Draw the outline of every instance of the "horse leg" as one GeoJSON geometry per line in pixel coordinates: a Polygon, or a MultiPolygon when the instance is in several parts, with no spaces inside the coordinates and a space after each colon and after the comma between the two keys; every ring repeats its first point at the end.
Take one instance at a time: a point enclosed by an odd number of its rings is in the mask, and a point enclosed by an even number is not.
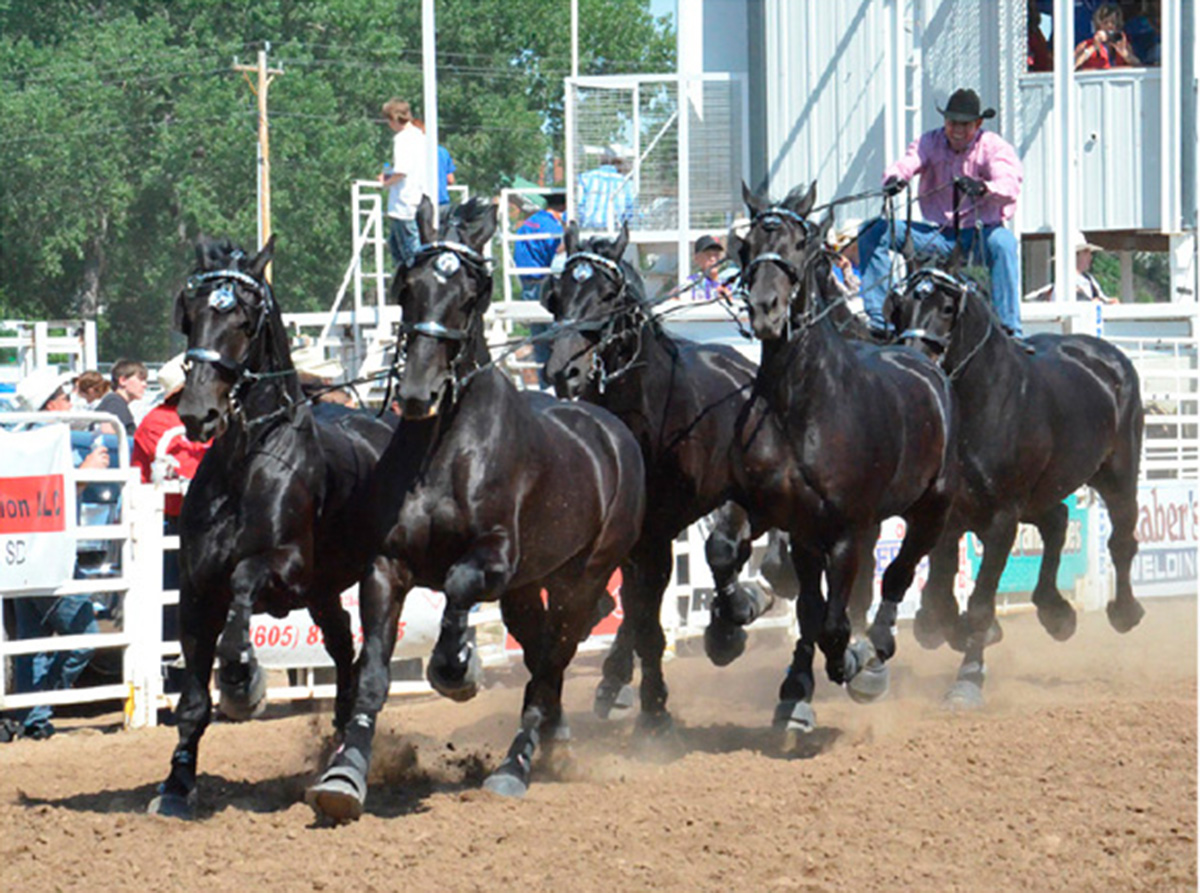
{"type": "Polygon", "coordinates": [[[672,724],[666,705],[668,694],[662,664],[666,642],[661,623],[662,598],[670,578],[673,554],[671,537],[644,537],[635,547],[627,563],[634,571],[634,589],[624,602],[626,621],[631,624],[636,650],[641,662],[640,704],[641,710],[637,720],[637,733],[657,735],[669,730],[672,724]]]}
{"type": "Polygon", "coordinates": [[[728,502],[714,514],[716,525],[705,543],[706,558],[714,579],[715,594],[712,602],[710,623],[705,632],[704,641],[706,654],[716,666],[726,666],[744,652],[747,635],[743,628],[770,608],[774,599],[760,590],[754,590],[738,585],[738,575],[751,556],[753,535],[748,517],[744,510],[734,502],[728,502]]]}
{"type": "Polygon", "coordinates": [[[955,682],[945,697],[945,705],[951,709],[977,709],[983,706],[983,685],[985,680],[984,649],[994,641],[992,630],[995,623],[995,602],[999,581],[1007,562],[1017,531],[1017,518],[1011,514],[998,514],[989,528],[980,534],[983,550],[983,557],[963,619],[966,627],[964,656],[955,682]]]}
{"type": "MultiPolygon", "coordinates": [[[[551,615],[555,610],[542,605],[540,584],[507,591],[500,600],[504,625],[522,647],[524,664],[532,676],[525,689],[520,728],[500,766],[485,779],[483,788],[504,796],[522,797],[528,790],[534,756],[544,734],[549,731],[564,744],[570,739],[561,715],[562,669],[554,673],[554,663],[565,655],[564,668],[577,648],[578,636],[564,632],[555,637],[551,615]]],[[[579,614],[589,618],[592,605],[579,606],[579,614]]],[[[582,629],[587,623],[578,623],[576,629],[582,629]]]]}
{"type": "Polygon", "coordinates": [[[799,585],[799,590],[796,608],[800,636],[795,647],[792,660],[779,691],[779,702],[774,712],[773,725],[791,734],[811,732],[815,727],[815,715],[811,703],[815,687],[813,669],[816,635],[823,625],[826,607],[821,588],[822,558],[817,554],[796,546],[793,539],[792,558],[799,585]]]}
{"type": "MultiPolygon", "coordinates": [[[[603,720],[626,714],[634,705],[634,694],[631,686],[634,658],[634,628],[627,609],[602,666],[602,678],[596,689],[593,706],[594,713],[603,720]]],[[[634,581],[636,572],[627,561],[622,567],[622,607],[628,603],[636,585],[634,581]]]]}
{"type": "Polygon", "coordinates": [[[1136,627],[1146,612],[1133,593],[1130,574],[1132,561],[1138,550],[1138,543],[1135,536],[1138,513],[1137,500],[1136,452],[1132,469],[1121,472],[1112,458],[1101,470],[1092,482],[1104,501],[1110,517],[1112,532],[1107,543],[1116,576],[1115,599],[1107,604],[1106,611],[1111,626],[1120,633],[1125,633],[1136,627]]]}
{"type": "Polygon", "coordinates": [[[353,821],[361,816],[368,788],[367,782],[377,715],[385,703],[390,685],[389,666],[396,642],[398,622],[407,593],[412,584],[409,574],[377,557],[371,573],[372,581],[360,589],[360,611],[364,638],[356,669],[356,682],[351,716],[344,728],[341,742],[317,784],[305,790],[305,801],[319,818],[338,823],[353,821]]]}
{"type": "MultiPolygon", "coordinates": [[[[339,593],[332,593],[315,600],[310,606],[310,614],[321,631],[325,648],[336,666],[336,691],[334,717],[334,728],[337,733],[342,733],[351,715],[355,690],[354,669],[354,647],[349,615],[341,606],[339,593]]],[[[362,586],[367,585],[364,579],[360,584],[360,593],[362,586]]]]}
{"type": "Polygon", "coordinates": [[[513,545],[507,530],[497,527],[474,541],[463,557],[448,569],[443,589],[446,599],[440,634],[427,667],[427,680],[438,693],[457,701],[465,701],[475,697],[483,674],[468,619],[469,611],[476,604],[496,597],[505,589],[514,569],[513,545]]]}
{"type": "Polygon", "coordinates": [[[768,543],[758,572],[771,588],[772,595],[793,602],[799,595],[799,582],[795,573],[794,565],[790,558],[790,539],[784,531],[772,528],[768,533],[768,543]]]}
{"type": "Polygon", "coordinates": [[[867,614],[873,599],[873,589],[875,562],[875,548],[878,541],[880,525],[876,525],[872,532],[860,539],[858,562],[859,571],[856,576],[854,584],[849,594],[847,609],[853,635],[860,636],[865,635],[867,628],[867,614]]]}
{"type": "Polygon", "coordinates": [[[1039,569],[1038,579],[1032,594],[1032,602],[1036,606],[1038,620],[1055,640],[1064,641],[1074,634],[1077,622],[1075,610],[1059,591],[1056,582],[1063,547],[1065,543],[1069,514],[1066,504],[1058,501],[1049,509],[1033,519],[1043,541],[1043,553],[1039,569]]]}
{"type": "Polygon", "coordinates": [[[185,579],[180,591],[180,640],[184,663],[180,695],[176,710],[178,742],[172,755],[170,773],[148,806],[148,813],[178,818],[193,819],[198,760],[198,745],[211,719],[212,701],[209,687],[218,636],[221,632],[220,611],[203,611],[194,589],[185,579]]]}
{"type": "Polygon", "coordinates": [[[918,643],[926,649],[935,649],[952,637],[958,622],[959,610],[953,587],[958,568],[958,554],[960,535],[947,531],[930,553],[930,567],[928,579],[921,593],[921,603],[914,620],[913,631],[918,643]]]}

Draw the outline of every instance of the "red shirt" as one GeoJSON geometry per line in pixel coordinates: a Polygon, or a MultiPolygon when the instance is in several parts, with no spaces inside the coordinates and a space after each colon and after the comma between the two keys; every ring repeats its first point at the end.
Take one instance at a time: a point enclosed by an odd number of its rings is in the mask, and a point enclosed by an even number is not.
{"type": "MultiPolygon", "coordinates": [[[[141,468],[143,482],[150,482],[152,465],[156,459],[169,457],[177,462],[176,474],[180,478],[189,480],[193,478],[200,462],[211,443],[197,444],[187,439],[182,421],[175,406],[163,403],[151,410],[138,426],[134,435],[134,444],[131,460],[132,464],[141,468]]],[[[167,494],[164,511],[167,516],[176,517],[180,513],[183,497],[178,494],[167,494]]]]}
{"type": "Polygon", "coordinates": [[[1078,66],[1078,70],[1085,70],[1108,69],[1116,67],[1128,67],[1129,63],[1114,49],[1107,42],[1103,43],[1097,41],[1092,37],[1089,41],[1095,48],[1096,52],[1078,66]]]}

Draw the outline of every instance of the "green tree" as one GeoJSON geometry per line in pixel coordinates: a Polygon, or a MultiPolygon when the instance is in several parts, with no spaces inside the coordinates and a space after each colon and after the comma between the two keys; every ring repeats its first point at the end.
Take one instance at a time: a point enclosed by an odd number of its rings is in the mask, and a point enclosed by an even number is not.
{"type": "MultiPolygon", "coordinates": [[[[406,96],[422,112],[420,3],[389,0],[185,0],[66,0],[40,5],[0,0],[0,113],[9,125],[0,136],[0,317],[59,318],[82,315],[100,320],[102,356],[132,355],[155,359],[165,357],[172,301],[191,263],[191,245],[200,234],[226,235],[251,247],[256,231],[256,107],[253,92],[231,66],[235,57],[245,64],[269,40],[271,65],[286,72],[272,83],[270,98],[273,227],[279,236],[275,274],[281,300],[288,311],[328,308],[350,258],[350,181],[374,177],[387,156],[390,133],[381,123],[380,106],[390,95],[406,96]]],[[[569,72],[568,3],[548,7],[544,0],[437,0],[440,139],[459,165],[459,178],[477,195],[491,194],[511,174],[534,179],[547,156],[562,153],[562,80],[569,72]]],[[[647,0],[580,0],[582,74],[673,70],[673,37],[667,23],[650,17],[647,0]]]]}

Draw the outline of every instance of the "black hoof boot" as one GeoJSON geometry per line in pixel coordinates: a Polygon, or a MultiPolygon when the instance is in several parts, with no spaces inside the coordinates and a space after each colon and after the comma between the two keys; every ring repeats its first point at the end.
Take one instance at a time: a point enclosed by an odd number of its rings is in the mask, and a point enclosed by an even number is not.
{"type": "Polygon", "coordinates": [[[928,650],[934,650],[946,643],[945,627],[935,617],[932,611],[922,608],[917,611],[913,625],[913,634],[919,645],[928,650]]]}
{"type": "Polygon", "coordinates": [[[194,804],[195,792],[193,791],[186,795],[178,793],[168,792],[160,785],[158,795],[151,800],[147,808],[147,814],[186,820],[191,820],[195,818],[194,804]]]}
{"type": "Polygon", "coordinates": [[[490,775],[484,781],[483,788],[493,793],[510,798],[521,798],[527,793],[531,779],[532,759],[539,742],[539,734],[533,727],[521,731],[515,738],[504,762],[490,775]]]}
{"type": "Polygon", "coordinates": [[[595,694],[593,707],[595,715],[602,719],[618,719],[628,714],[636,704],[636,695],[632,686],[613,679],[604,678],[598,685],[595,694]]]}
{"type": "Polygon", "coordinates": [[[472,630],[472,636],[461,643],[455,651],[448,656],[441,642],[435,647],[428,663],[426,672],[427,680],[433,689],[443,696],[455,701],[462,702],[472,699],[478,692],[482,679],[482,667],[475,644],[472,630]]]}
{"type": "Polygon", "coordinates": [[[745,630],[738,626],[714,616],[704,634],[704,643],[705,653],[713,664],[720,667],[727,666],[744,653],[748,636],[745,630]]]}
{"type": "Polygon", "coordinates": [[[986,671],[982,664],[974,661],[961,666],[957,679],[943,699],[943,706],[948,710],[959,712],[968,712],[982,709],[985,705],[983,687],[986,671]]]}
{"type": "Polygon", "coordinates": [[[1132,599],[1125,602],[1113,601],[1107,602],[1106,611],[1111,626],[1119,633],[1127,633],[1139,624],[1145,613],[1144,607],[1137,601],[1132,599]]]}

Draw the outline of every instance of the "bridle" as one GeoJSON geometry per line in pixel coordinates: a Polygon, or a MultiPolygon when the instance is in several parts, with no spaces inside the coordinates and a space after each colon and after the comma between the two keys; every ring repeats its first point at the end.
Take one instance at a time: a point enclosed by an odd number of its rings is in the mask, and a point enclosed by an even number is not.
{"type": "MultiPolygon", "coordinates": [[[[955,276],[935,267],[928,267],[911,272],[894,290],[899,295],[911,293],[915,302],[932,297],[939,287],[956,295],[958,299],[958,311],[952,327],[966,314],[969,304],[967,296],[979,289],[972,279],[955,276]]],[[[950,338],[921,327],[914,327],[905,330],[897,336],[897,340],[916,339],[928,344],[933,352],[944,359],[949,347],[950,338]]],[[[963,359],[947,372],[948,379],[955,380],[987,342],[996,326],[990,314],[985,314],[988,329],[963,359]]]]}
{"type": "MultiPolygon", "coordinates": [[[[466,371],[466,367],[475,361],[468,351],[463,351],[462,346],[475,341],[480,334],[482,323],[480,315],[472,311],[480,294],[490,294],[492,286],[492,262],[462,241],[440,240],[420,245],[405,271],[406,275],[420,264],[432,259],[434,277],[442,286],[465,267],[475,280],[476,289],[467,309],[468,324],[466,328],[452,328],[432,319],[414,322],[402,321],[399,326],[405,351],[412,338],[420,336],[453,343],[458,346],[450,363],[450,375],[452,386],[452,402],[456,402],[460,393],[479,368],[466,371]]],[[[392,363],[392,374],[398,377],[400,360],[398,355],[392,363]]]]}
{"type": "MultiPolygon", "coordinates": [[[[823,249],[807,257],[799,266],[777,252],[763,252],[755,256],[742,272],[738,290],[750,311],[749,296],[757,269],[769,263],[782,270],[791,283],[791,289],[786,299],[785,340],[790,340],[793,324],[808,327],[816,324],[844,300],[843,296],[827,303],[821,310],[812,305],[802,314],[794,317],[793,309],[804,288],[806,278],[813,266],[827,253],[823,249]]],[[[751,221],[751,230],[757,225],[770,232],[790,223],[799,226],[805,235],[804,248],[808,247],[819,235],[818,227],[802,215],[782,206],[774,205],[755,214],[751,221]]]]}
{"type": "Polygon", "coordinates": [[[592,279],[598,267],[616,285],[616,294],[604,299],[617,305],[614,311],[598,315],[579,318],[564,318],[558,324],[560,330],[572,330],[587,335],[597,335],[596,341],[592,346],[591,362],[588,377],[596,382],[599,393],[604,394],[609,383],[619,379],[637,367],[632,358],[640,353],[642,333],[650,318],[639,300],[625,300],[630,291],[628,278],[620,263],[602,255],[591,251],[577,251],[568,256],[564,265],[564,277],[569,275],[578,284],[592,279]],[[632,335],[638,340],[637,348],[629,354],[630,359],[610,373],[604,360],[610,346],[623,344],[632,335]]]}
{"type": "MultiPolygon", "coordinates": [[[[240,304],[254,321],[247,355],[253,354],[253,347],[263,336],[268,318],[276,305],[270,283],[233,268],[223,268],[217,270],[194,274],[186,282],[185,291],[194,294],[206,285],[216,283],[206,299],[208,308],[218,314],[227,314],[240,304]],[[258,297],[257,305],[238,293],[238,285],[258,297]]],[[[245,387],[258,380],[296,374],[294,369],[271,372],[256,372],[249,369],[245,361],[232,359],[212,348],[192,347],[184,353],[185,375],[196,362],[208,363],[225,371],[235,378],[229,393],[230,412],[235,415],[241,414],[241,394],[245,387]]],[[[292,405],[291,396],[285,390],[286,410],[292,405]]],[[[243,255],[236,251],[231,259],[236,260],[243,255]]]]}

